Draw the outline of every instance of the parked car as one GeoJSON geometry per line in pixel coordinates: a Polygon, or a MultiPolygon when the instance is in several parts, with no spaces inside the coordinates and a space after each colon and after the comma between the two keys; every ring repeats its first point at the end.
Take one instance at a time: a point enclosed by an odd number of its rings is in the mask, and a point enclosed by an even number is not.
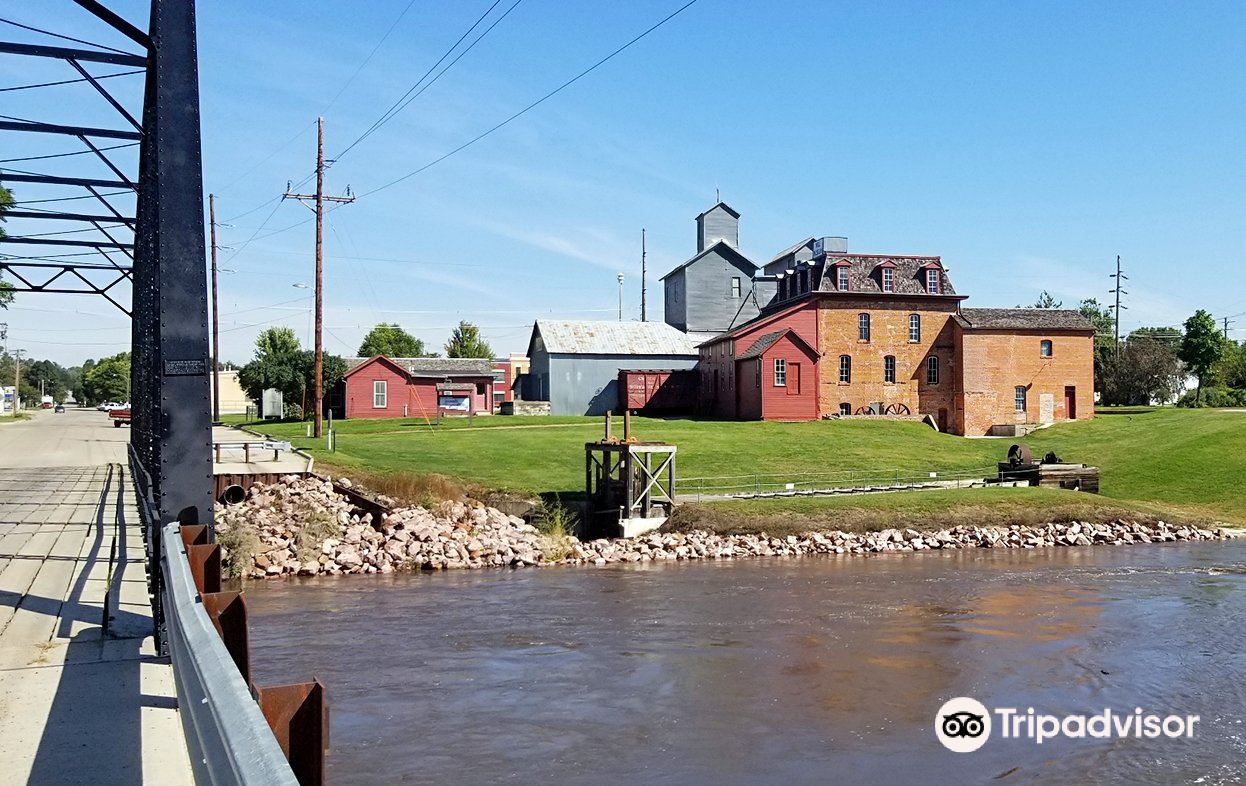
{"type": "Polygon", "coordinates": [[[115,428],[119,428],[123,425],[131,425],[131,412],[128,404],[123,406],[119,405],[110,410],[108,414],[115,428]]]}
{"type": "Polygon", "coordinates": [[[54,413],[58,414],[65,412],[65,407],[63,403],[57,403],[54,408],[54,413]]]}

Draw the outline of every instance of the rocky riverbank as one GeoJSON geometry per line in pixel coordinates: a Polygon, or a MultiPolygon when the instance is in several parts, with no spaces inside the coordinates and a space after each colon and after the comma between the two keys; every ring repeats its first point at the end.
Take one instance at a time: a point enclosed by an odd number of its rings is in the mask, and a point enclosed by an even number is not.
{"type": "Polygon", "coordinates": [[[444,502],[431,508],[414,506],[394,509],[374,522],[370,514],[359,515],[328,481],[287,476],[278,484],[254,486],[243,504],[216,508],[218,534],[231,575],[260,578],[288,575],[387,573],[398,571],[657,561],[877,553],[976,548],[1029,548],[1228,539],[1228,530],[1119,520],[1108,523],[1061,522],[1029,527],[959,527],[930,531],[891,529],[868,533],[821,531],[774,538],[763,533],[724,535],[706,531],[656,532],[635,538],[582,541],[567,535],[548,536],[526,521],[475,501],[444,502]]]}

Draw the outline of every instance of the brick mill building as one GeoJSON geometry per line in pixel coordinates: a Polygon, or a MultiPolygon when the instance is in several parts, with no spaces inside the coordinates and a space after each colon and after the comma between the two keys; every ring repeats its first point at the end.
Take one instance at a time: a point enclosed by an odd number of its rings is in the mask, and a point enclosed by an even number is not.
{"type": "Polygon", "coordinates": [[[1093,326],[1075,310],[965,308],[938,256],[849,254],[845,238],[810,238],[778,255],[747,280],[739,282],[738,213],[720,204],[698,218],[698,255],[677,269],[679,280],[701,282],[709,309],[697,305],[702,295],[691,286],[679,286],[678,327],[690,333],[700,328],[688,314],[712,313],[719,322],[736,300],[732,327],[699,345],[699,409],[706,414],[726,418],[798,420],[837,415],[930,415],[942,430],[965,435],[1008,433],[1034,425],[1093,417],[1093,326]],[[718,238],[705,237],[706,214],[713,216],[718,238]],[[708,272],[694,269],[705,259],[708,272]]]}

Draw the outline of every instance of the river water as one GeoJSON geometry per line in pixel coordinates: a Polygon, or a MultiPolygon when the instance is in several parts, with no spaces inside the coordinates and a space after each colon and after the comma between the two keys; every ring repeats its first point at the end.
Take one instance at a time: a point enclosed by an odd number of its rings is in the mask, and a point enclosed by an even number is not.
{"type": "Polygon", "coordinates": [[[332,707],[329,773],[332,783],[949,783],[1241,783],[1246,755],[1246,541],[904,554],[315,578],[249,585],[253,668],[261,684],[319,677],[327,684],[332,707]],[[956,696],[1053,715],[1135,711],[1201,716],[1190,739],[1000,739],[996,733],[976,753],[947,752],[932,731],[942,702],[956,696]]]}

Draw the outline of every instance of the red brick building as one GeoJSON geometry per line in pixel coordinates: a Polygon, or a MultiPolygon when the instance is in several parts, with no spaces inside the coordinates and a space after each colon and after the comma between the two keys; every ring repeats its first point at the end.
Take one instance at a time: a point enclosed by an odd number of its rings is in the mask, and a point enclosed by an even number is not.
{"type": "Polygon", "coordinates": [[[460,416],[493,413],[494,373],[491,360],[484,359],[434,358],[388,358],[380,355],[369,358],[348,359],[348,370],[339,386],[338,392],[346,418],[378,418],[460,416]]]}
{"type": "Polygon", "coordinates": [[[1093,326],[1076,311],[1052,309],[965,309],[938,257],[861,255],[810,240],[773,260],[756,280],[773,284],[776,294],[754,319],[700,345],[701,409],[720,417],[793,420],[865,413],[931,415],[943,431],[978,436],[1003,429],[1093,416],[1093,326]],[[799,258],[812,248],[812,258],[799,258]]]}

